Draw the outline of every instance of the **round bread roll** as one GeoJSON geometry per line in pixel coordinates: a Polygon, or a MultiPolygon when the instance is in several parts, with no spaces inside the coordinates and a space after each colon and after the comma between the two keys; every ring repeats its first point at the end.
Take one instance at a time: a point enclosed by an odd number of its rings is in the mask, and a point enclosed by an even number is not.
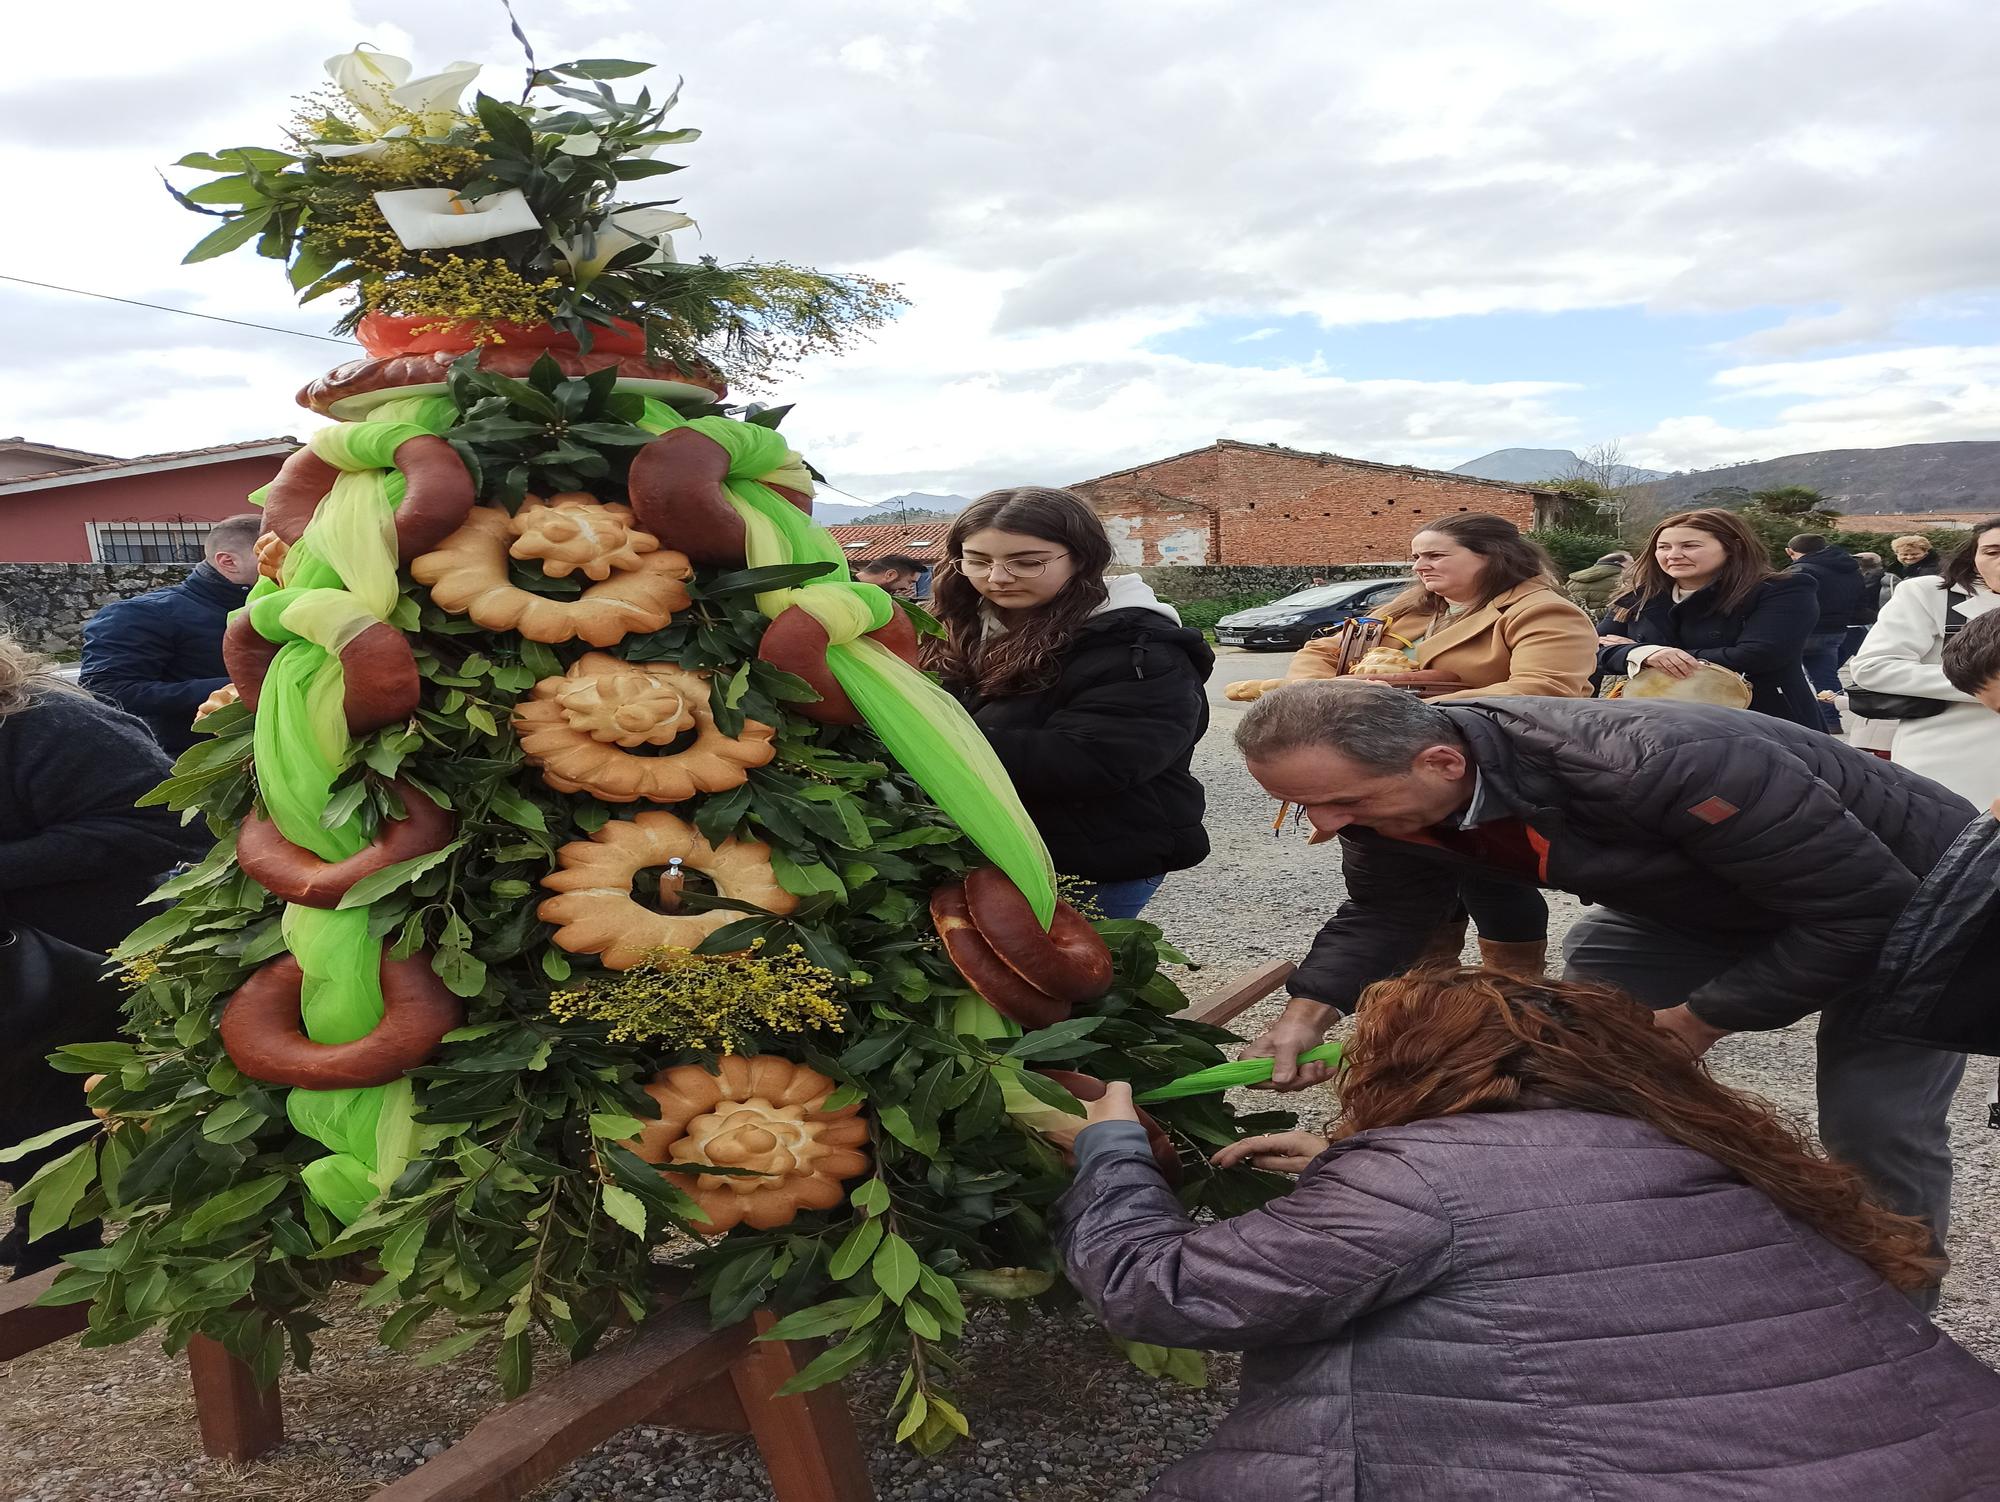
{"type": "Polygon", "coordinates": [[[1686,678],[1676,678],[1655,667],[1643,666],[1626,680],[1621,697],[1637,699],[1655,699],[1748,709],[1753,692],[1748,680],[1740,674],[1713,663],[1701,662],[1694,674],[1686,678]]]}

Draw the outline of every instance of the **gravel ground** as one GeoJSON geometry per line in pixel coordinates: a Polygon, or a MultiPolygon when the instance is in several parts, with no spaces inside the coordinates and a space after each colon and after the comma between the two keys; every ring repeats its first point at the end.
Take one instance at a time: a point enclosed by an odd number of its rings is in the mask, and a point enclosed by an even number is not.
{"type": "MultiPolygon", "coordinates": [[[[311,1373],[284,1379],[289,1438],[270,1458],[242,1467],[200,1456],[183,1366],[143,1343],[103,1352],[56,1347],[0,1367],[0,1502],[132,1502],[165,1497],[308,1499],[358,1498],[435,1454],[499,1401],[481,1360],[420,1370],[372,1343],[373,1318],[340,1306],[311,1373]]],[[[1024,1316],[1017,1328],[1001,1310],[987,1310],[969,1328],[955,1389],[965,1398],[974,1439],[934,1462],[889,1447],[881,1420],[893,1385],[883,1376],[848,1384],[883,1502],[1135,1502],[1157,1471],[1199,1443],[1234,1398],[1234,1359],[1212,1357],[1209,1387],[1201,1392],[1146,1378],[1125,1363],[1081,1312],[1024,1316]]],[[[1273,804],[1245,777],[1227,738],[1244,709],[1220,700],[1224,682],[1282,672],[1282,659],[1225,651],[1214,679],[1215,723],[1196,765],[1208,787],[1214,854],[1203,868],[1171,879],[1148,913],[1216,980],[1266,959],[1295,957],[1341,891],[1331,852],[1269,833],[1273,804]]],[[[643,1425],[616,1438],[536,1494],[543,1501],[767,1502],[771,1492],[749,1442],[643,1425]]],[[[1953,1259],[1939,1323],[1989,1363],[2000,1364],[2000,1137],[1983,1126],[1990,1065],[1976,1064],[1953,1117],[1958,1166],[1953,1259]]],[[[1718,1075],[1806,1113],[1811,1108],[1811,1024],[1777,1033],[1731,1037],[1713,1055],[1718,1075]]],[[[1277,1009],[1274,999],[1236,1024],[1247,1035],[1277,1009]]],[[[1578,906],[1556,898],[1557,930],[1576,920],[1578,906]]],[[[1281,1099],[1245,1091],[1245,1106],[1281,1099]]],[[[1321,1108],[1292,1098],[1310,1119],[1321,1108]]]]}

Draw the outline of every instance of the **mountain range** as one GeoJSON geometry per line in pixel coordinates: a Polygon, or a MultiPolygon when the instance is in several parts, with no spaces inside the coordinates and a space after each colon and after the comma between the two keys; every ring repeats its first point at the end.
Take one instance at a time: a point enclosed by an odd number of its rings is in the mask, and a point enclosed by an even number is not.
{"type": "MultiPolygon", "coordinates": [[[[1489,453],[1455,467],[1450,473],[1491,480],[1525,484],[1555,480],[1586,473],[1581,460],[1570,450],[1522,448],[1508,448],[1489,453]]],[[[1615,486],[1633,485],[1665,478],[1662,472],[1621,465],[1612,466],[1609,483],[1615,486]]]]}
{"type": "Polygon", "coordinates": [[[970,503],[968,498],[955,494],[912,492],[894,496],[873,505],[859,505],[825,501],[815,496],[813,507],[813,517],[824,524],[895,524],[903,519],[902,513],[922,511],[954,515],[970,503]]]}
{"type": "MultiPolygon", "coordinates": [[[[1933,511],[2000,511],[2000,441],[1961,441],[1811,452],[1666,476],[1636,488],[1632,497],[1643,507],[1664,511],[1678,509],[1710,491],[1749,492],[1786,485],[1803,485],[1823,492],[1834,510],[1844,513],[1893,514],[1933,511]]],[[[1741,497],[1727,493],[1717,499],[1737,502],[1741,497]]]]}

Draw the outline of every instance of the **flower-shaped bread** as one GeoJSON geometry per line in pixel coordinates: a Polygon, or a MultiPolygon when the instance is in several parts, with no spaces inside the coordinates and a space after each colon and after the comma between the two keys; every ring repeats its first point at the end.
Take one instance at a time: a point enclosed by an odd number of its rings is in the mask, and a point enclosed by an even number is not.
{"type": "Polygon", "coordinates": [[[540,560],[544,575],[560,579],[580,570],[589,580],[604,581],[615,570],[636,570],[642,566],[641,555],[658,551],[660,542],[652,535],[634,528],[632,511],[622,504],[600,504],[587,494],[569,493],[552,496],[547,502],[529,496],[514,517],[515,539],[508,552],[518,560],[540,560]]]}
{"type": "Polygon", "coordinates": [[[559,643],[576,638],[602,648],[631,635],[657,631],[691,602],[685,584],[692,571],[684,554],[667,550],[638,552],[636,568],[607,569],[607,578],[587,585],[579,596],[566,598],[533,593],[509,581],[509,551],[516,541],[515,518],[497,507],[475,506],[463,524],[432,551],[415,558],[410,565],[411,577],[430,587],[432,600],[442,611],[466,616],[490,631],[516,631],[534,642],[559,643]]]}
{"type": "Polygon", "coordinates": [[[561,792],[586,793],[608,802],[680,803],[700,792],[721,792],[743,785],[749,768],[767,764],[775,754],[773,727],[747,720],[739,736],[727,736],[716,726],[710,707],[711,686],[705,675],[666,663],[628,663],[609,653],[589,652],[560,676],[541,680],[515,710],[512,723],[527,759],[541,767],[544,781],[561,792]],[[665,747],[692,730],[695,741],[677,752],[648,752],[645,748],[665,747]]]}
{"type": "Polygon", "coordinates": [[[843,1182],[866,1171],[868,1130],[857,1103],[829,1111],[823,1108],[836,1083],[806,1066],[780,1057],[723,1055],[714,1075],[698,1064],[665,1069],[645,1089],[658,1102],[662,1116],[630,1144],[639,1158],[662,1166],[664,1177],[693,1198],[710,1219],[700,1230],[713,1236],[743,1223],[764,1231],[789,1223],[804,1209],[832,1209],[844,1199],[843,1182]],[[756,1177],[674,1173],[676,1163],[748,1170],[756,1177]]]}

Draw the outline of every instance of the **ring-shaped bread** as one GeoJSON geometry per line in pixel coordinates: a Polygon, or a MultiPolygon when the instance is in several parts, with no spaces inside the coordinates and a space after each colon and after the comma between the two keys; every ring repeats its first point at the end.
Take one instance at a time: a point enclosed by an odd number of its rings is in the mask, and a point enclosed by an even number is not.
{"type": "Polygon", "coordinates": [[[653,911],[635,897],[632,881],[642,869],[667,867],[674,859],[709,878],[719,895],[781,916],[794,911],[799,900],[776,881],[769,845],[731,837],[712,847],[692,825],[665,811],[647,810],[627,819],[612,819],[585,840],[566,844],[557,851],[558,868],[541,879],[541,885],[558,894],[543,901],[537,911],[542,920],[559,927],[552,941],[567,952],[595,954],[607,969],[624,970],[642,963],[648,954],[664,948],[694,949],[712,933],[744,915],[727,909],[685,914],[653,911]]]}

